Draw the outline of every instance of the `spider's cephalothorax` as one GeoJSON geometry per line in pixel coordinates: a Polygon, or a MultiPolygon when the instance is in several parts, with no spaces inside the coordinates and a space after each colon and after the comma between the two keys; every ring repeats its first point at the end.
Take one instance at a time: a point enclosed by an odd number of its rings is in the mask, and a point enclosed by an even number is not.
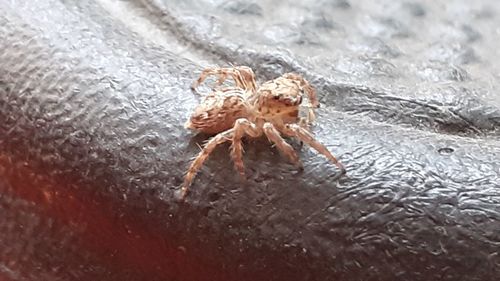
{"type": "Polygon", "coordinates": [[[314,121],[314,110],[319,104],[314,90],[305,79],[295,73],[289,73],[270,81],[264,83],[258,88],[256,84],[254,72],[248,67],[242,66],[229,68],[209,68],[204,70],[197,81],[193,85],[193,90],[199,85],[210,75],[220,76],[212,90],[196,109],[185,126],[191,129],[215,135],[205,145],[188,169],[181,191],[183,198],[187,193],[188,189],[200,167],[217,145],[228,141],[232,141],[231,156],[239,173],[244,176],[242,137],[247,136],[256,138],[264,135],[297,166],[301,166],[297,153],[281,136],[295,137],[312,147],[325,156],[340,169],[342,175],[346,171],[341,163],[329,152],[327,148],[316,140],[308,130],[308,124],[314,121]],[[302,103],[304,93],[309,99],[309,112],[306,118],[299,117],[299,108],[302,103]],[[229,75],[234,81],[236,87],[224,87],[220,88],[229,75]]]}
{"type": "Polygon", "coordinates": [[[262,84],[254,97],[255,101],[254,106],[260,117],[268,121],[280,119],[286,123],[297,122],[299,117],[299,107],[302,103],[304,91],[307,94],[311,104],[307,122],[309,123],[314,120],[314,113],[313,108],[317,107],[319,104],[316,97],[314,89],[310,86],[306,80],[295,74],[289,73],[280,77],[262,84]]]}

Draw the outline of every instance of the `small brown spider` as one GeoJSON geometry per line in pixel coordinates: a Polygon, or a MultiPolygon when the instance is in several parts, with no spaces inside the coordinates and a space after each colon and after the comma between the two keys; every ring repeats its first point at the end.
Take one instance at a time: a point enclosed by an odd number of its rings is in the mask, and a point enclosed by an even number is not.
{"type": "Polygon", "coordinates": [[[208,68],[203,71],[191,88],[196,89],[209,75],[219,75],[218,80],[212,90],[197,107],[185,126],[187,128],[210,134],[217,134],[208,141],[189,167],[181,189],[181,196],[184,198],[197,172],[216,146],[227,141],[232,141],[231,156],[238,172],[244,177],[245,173],[242,158],[243,153],[242,140],[244,136],[255,138],[265,135],[284,154],[298,167],[303,167],[296,152],[283,138],[281,134],[290,137],[294,137],[309,145],[325,156],[339,168],[342,176],[346,171],[344,167],[328,150],[324,145],[315,140],[312,134],[308,131],[307,126],[315,119],[313,108],[319,106],[315,91],[303,77],[293,73],[287,73],[273,80],[266,82],[257,88],[253,71],[248,67],[241,66],[229,68],[208,68]],[[299,118],[299,106],[301,106],[303,93],[307,94],[310,104],[308,118],[299,118]],[[229,76],[234,80],[235,87],[220,87],[229,76]]]}

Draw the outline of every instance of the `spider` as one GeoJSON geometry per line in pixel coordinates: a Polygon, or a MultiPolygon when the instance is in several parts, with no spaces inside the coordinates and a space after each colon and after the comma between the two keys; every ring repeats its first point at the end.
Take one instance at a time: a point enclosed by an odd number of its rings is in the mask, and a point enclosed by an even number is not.
{"type": "Polygon", "coordinates": [[[209,139],[190,165],[181,188],[181,197],[185,197],[196,174],[208,157],[218,145],[228,141],[232,142],[230,154],[236,169],[243,178],[245,178],[244,165],[242,159],[243,153],[242,138],[246,136],[256,138],[265,135],[298,169],[303,167],[295,150],[281,136],[294,137],[307,144],[325,156],[340,169],[340,176],[346,173],[344,166],[332,155],[326,147],[315,139],[308,129],[308,125],[314,121],[314,108],[320,106],[314,89],[304,78],[294,73],[287,73],[258,87],[255,81],[255,76],[251,68],[244,66],[227,68],[208,68],[203,71],[198,79],[192,84],[193,91],[209,76],[219,76],[212,90],[196,108],[184,127],[198,131],[216,135],[209,139]],[[304,92],[309,100],[309,110],[307,118],[299,117],[299,107],[302,103],[304,92]],[[235,87],[221,87],[229,76],[234,81],[235,87]]]}

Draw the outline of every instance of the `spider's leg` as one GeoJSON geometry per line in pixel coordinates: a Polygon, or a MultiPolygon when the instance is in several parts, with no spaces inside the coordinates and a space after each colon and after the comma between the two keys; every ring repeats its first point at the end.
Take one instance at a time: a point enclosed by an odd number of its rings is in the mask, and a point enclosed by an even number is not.
{"type": "Polygon", "coordinates": [[[269,123],[265,123],[263,127],[264,128],[264,132],[268,139],[277,146],[278,149],[289,158],[291,162],[299,168],[303,167],[298,156],[296,152],[291,145],[286,142],[281,136],[279,132],[274,126],[273,124],[269,123]]]}
{"type": "Polygon", "coordinates": [[[234,79],[238,87],[242,88],[243,89],[251,91],[252,93],[256,93],[257,89],[256,80],[255,75],[251,68],[244,66],[239,66],[241,67],[236,67],[234,68],[235,72],[233,75],[233,79],[234,79]]]}
{"type": "Polygon", "coordinates": [[[219,85],[222,84],[228,75],[232,75],[231,76],[235,83],[236,87],[246,90],[248,90],[254,93],[256,92],[256,88],[257,88],[255,80],[255,75],[252,70],[251,68],[244,66],[241,66],[237,67],[223,69],[226,71],[225,74],[224,80],[221,82],[218,81],[219,85]]]}
{"type": "Polygon", "coordinates": [[[212,75],[218,75],[215,86],[219,86],[224,83],[228,76],[231,76],[235,83],[237,88],[241,88],[247,90],[256,91],[256,87],[255,76],[253,72],[250,68],[246,67],[234,67],[232,68],[208,68],[204,69],[197,80],[192,84],[191,88],[194,90],[202,83],[204,82],[206,78],[212,75]]]}
{"type": "Polygon", "coordinates": [[[183,184],[181,188],[181,195],[183,199],[188,192],[188,188],[191,184],[197,172],[201,167],[208,157],[213,151],[217,145],[221,144],[231,139],[235,129],[231,129],[224,132],[218,134],[212,138],[205,144],[203,148],[193,161],[190,166],[185,176],[183,184]]]}
{"type": "Polygon", "coordinates": [[[216,82],[216,84],[220,85],[226,80],[228,73],[229,75],[228,71],[230,71],[230,69],[224,68],[205,68],[201,73],[198,79],[192,84],[191,88],[195,91],[197,87],[203,83],[207,77],[211,76],[212,75],[218,75],[219,77],[216,82]]]}
{"type": "Polygon", "coordinates": [[[304,128],[296,124],[288,124],[284,126],[286,127],[281,128],[284,133],[290,136],[295,137],[307,144],[325,156],[341,170],[341,174],[345,174],[346,170],[344,166],[335,158],[323,144],[314,139],[313,135],[304,128]]]}
{"type": "Polygon", "coordinates": [[[234,132],[231,149],[231,156],[234,162],[236,168],[240,175],[244,178],[245,176],[244,165],[242,160],[243,152],[242,142],[242,138],[245,134],[255,138],[260,136],[262,133],[260,129],[254,124],[247,119],[241,118],[236,120],[234,127],[234,132]]]}

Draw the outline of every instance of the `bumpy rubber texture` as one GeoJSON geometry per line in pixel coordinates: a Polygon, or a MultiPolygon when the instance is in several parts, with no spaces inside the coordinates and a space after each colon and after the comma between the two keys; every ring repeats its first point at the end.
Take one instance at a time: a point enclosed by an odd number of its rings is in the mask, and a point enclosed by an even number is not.
{"type": "MultiPolygon", "coordinates": [[[[3,1],[0,5],[0,280],[500,280],[500,145],[496,131],[498,108],[490,93],[497,85],[465,78],[497,66],[486,55],[474,62],[464,61],[448,80],[446,64],[423,66],[399,72],[389,64],[408,67],[419,61],[406,48],[407,56],[387,51],[377,60],[365,54],[371,50],[391,50],[383,44],[406,46],[434,33],[414,27],[401,35],[405,23],[396,20],[401,9],[409,9],[411,16],[424,23],[431,20],[426,8],[439,4],[410,4],[391,10],[396,16],[376,17],[366,11],[377,11],[365,1],[333,1],[319,5],[306,2],[289,8],[287,20],[302,19],[298,15],[309,15],[296,36],[280,37],[287,25],[265,26],[270,3],[222,2],[211,9],[184,1],[144,1],[140,4],[120,1],[3,1]],[[181,127],[199,100],[188,88],[204,64],[210,61],[252,65],[260,78],[275,77],[285,71],[299,71],[317,87],[322,104],[313,133],[347,166],[347,175],[337,180],[337,169],[321,156],[295,142],[306,169],[298,173],[265,139],[246,142],[245,161],[248,177],[244,182],[234,171],[225,145],[218,148],[198,175],[185,202],[178,201],[175,195],[190,161],[206,136],[197,136],[181,127]],[[356,37],[375,44],[351,44],[337,53],[322,53],[329,45],[313,34],[336,36],[343,25],[328,21],[328,8],[344,23],[343,42],[356,37]],[[349,23],[352,14],[361,15],[364,24],[349,23]],[[335,80],[328,71],[345,75],[345,79],[335,80]],[[254,22],[256,29],[235,30],[254,22]],[[266,45],[286,43],[270,52],[266,45]],[[396,72],[380,73],[381,64],[396,72]],[[326,69],[327,58],[335,58],[330,70],[326,69]],[[307,56],[308,52],[321,55],[325,60],[307,56]],[[255,48],[246,42],[245,35],[254,40],[255,48]]],[[[453,25],[446,33],[459,30],[474,35],[470,26],[453,25]]],[[[440,44],[431,46],[439,57],[451,54],[440,44]]],[[[461,13],[464,3],[451,3],[446,11],[461,13]]],[[[487,6],[480,15],[495,21],[487,6]]],[[[478,28],[488,25],[476,20],[478,28]]]]}

